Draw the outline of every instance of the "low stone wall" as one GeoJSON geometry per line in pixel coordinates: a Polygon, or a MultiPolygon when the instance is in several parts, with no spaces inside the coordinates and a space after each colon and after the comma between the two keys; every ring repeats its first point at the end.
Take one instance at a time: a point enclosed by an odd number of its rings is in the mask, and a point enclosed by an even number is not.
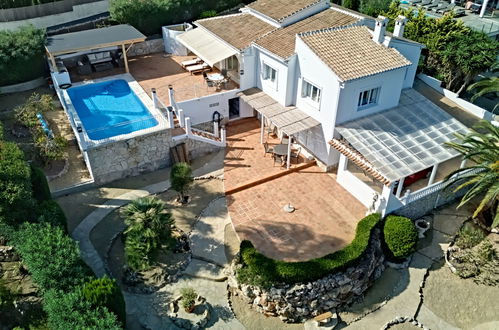
{"type": "Polygon", "coordinates": [[[162,38],[158,38],[156,39],[152,39],[137,43],[133,44],[129,50],[128,49],[127,56],[130,57],[144,55],[146,55],[154,53],[164,52],[164,45],[163,40],[162,38]]]}
{"type": "Polygon", "coordinates": [[[189,157],[191,160],[194,159],[198,158],[207,154],[219,151],[221,147],[219,147],[209,143],[191,139],[190,138],[186,140],[187,148],[187,149],[189,153],[189,157]]]}
{"type": "Polygon", "coordinates": [[[12,93],[17,92],[27,91],[41,86],[45,84],[46,84],[46,80],[42,77],[40,77],[29,81],[17,84],[5,86],[0,86],[0,94],[12,93]]]}
{"type": "Polygon", "coordinates": [[[366,252],[357,265],[350,267],[344,271],[335,273],[313,282],[290,285],[274,285],[268,290],[255,286],[237,283],[235,272],[239,266],[236,258],[232,265],[229,283],[233,288],[247,303],[252,305],[256,310],[268,316],[277,316],[284,322],[301,322],[328,311],[334,312],[338,309],[355,301],[367,290],[382,273],[384,269],[384,256],[381,246],[381,233],[379,229],[375,229],[366,252]]]}
{"type": "Polygon", "coordinates": [[[171,163],[170,156],[170,149],[174,144],[171,137],[171,130],[166,129],[157,132],[132,138],[128,140],[111,143],[91,149],[87,150],[88,158],[94,179],[96,184],[101,184],[130,176],[140,175],[139,174],[156,170],[167,166],[171,163]]]}

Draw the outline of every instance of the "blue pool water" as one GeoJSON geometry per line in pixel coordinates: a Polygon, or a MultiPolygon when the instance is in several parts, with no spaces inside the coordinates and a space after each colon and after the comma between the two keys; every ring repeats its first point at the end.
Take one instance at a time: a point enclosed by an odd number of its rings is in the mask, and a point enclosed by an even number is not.
{"type": "Polygon", "coordinates": [[[157,121],[133,91],[125,80],[120,79],[75,87],[66,90],[79,117],[90,139],[94,140],[98,140],[116,136],[156,126],[158,123],[157,121]]]}

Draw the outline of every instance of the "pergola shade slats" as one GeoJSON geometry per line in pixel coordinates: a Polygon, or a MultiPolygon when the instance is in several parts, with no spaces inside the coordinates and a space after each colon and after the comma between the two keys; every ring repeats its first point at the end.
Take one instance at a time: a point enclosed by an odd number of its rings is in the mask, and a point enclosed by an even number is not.
{"type": "MultiPolygon", "coordinates": [[[[458,156],[458,152],[445,146],[444,143],[457,140],[455,133],[461,133],[465,134],[468,130],[464,125],[414,90],[410,89],[402,92],[399,106],[385,111],[338,125],[336,129],[343,137],[383,178],[382,182],[393,182],[458,156]]],[[[332,140],[330,144],[348,157],[336,142],[332,140]]]]}
{"type": "Polygon", "coordinates": [[[238,51],[234,48],[229,46],[207,31],[202,28],[196,28],[177,36],[177,40],[194,53],[205,62],[212,67],[217,63],[238,53],[238,51]]]}
{"type": "Polygon", "coordinates": [[[284,107],[271,97],[259,89],[257,88],[251,88],[237,94],[241,99],[247,103],[282,131],[289,136],[293,135],[320,125],[320,123],[299,109],[293,106],[284,107]]]}

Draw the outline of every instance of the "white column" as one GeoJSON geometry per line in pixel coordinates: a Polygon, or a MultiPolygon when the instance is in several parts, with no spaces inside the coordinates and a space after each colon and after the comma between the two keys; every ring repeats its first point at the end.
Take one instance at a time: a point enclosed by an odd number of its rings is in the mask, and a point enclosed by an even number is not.
{"type": "Polygon", "coordinates": [[[190,136],[192,135],[191,126],[191,122],[190,117],[186,117],[185,120],[185,127],[186,133],[189,137],[190,136]]]}
{"type": "Polygon", "coordinates": [[[460,169],[464,168],[466,165],[467,160],[465,159],[464,158],[460,164],[460,169]]]}
{"type": "Polygon", "coordinates": [[[291,148],[292,142],[291,144],[292,136],[288,136],[288,141],[287,158],[287,169],[291,168],[290,167],[290,160],[291,152],[291,148]]]}
{"type": "Polygon", "coordinates": [[[222,127],[221,130],[221,141],[225,146],[226,142],[226,131],[225,127],[222,127]]]}
{"type": "Polygon", "coordinates": [[[348,161],[348,160],[344,154],[340,154],[339,162],[338,165],[338,169],[337,174],[338,176],[347,169],[348,161]]]}
{"type": "Polygon", "coordinates": [[[481,8],[480,15],[479,13],[480,18],[483,18],[488,4],[489,0],[484,0],[481,8]]]}
{"type": "Polygon", "coordinates": [[[264,117],[262,113],[261,118],[261,138],[260,136],[261,144],[265,143],[264,142],[264,117]]]}
{"type": "Polygon", "coordinates": [[[167,109],[167,111],[169,126],[170,128],[174,128],[175,126],[173,114],[173,110],[167,109]]]}
{"type": "Polygon", "coordinates": [[[185,127],[186,126],[185,123],[186,117],[185,119],[184,113],[182,109],[179,109],[178,112],[179,116],[178,121],[179,119],[179,123],[181,127],[185,127]]]}
{"type": "Polygon", "coordinates": [[[438,164],[437,164],[433,166],[431,174],[428,182],[428,186],[432,185],[434,182],[438,168],[438,164]]]}
{"type": "Polygon", "coordinates": [[[176,103],[174,97],[174,92],[173,87],[174,86],[170,85],[168,87],[168,93],[170,105],[175,108],[176,108],[176,103]]]}
{"type": "Polygon", "coordinates": [[[381,215],[383,218],[386,214],[390,199],[394,196],[393,195],[394,183],[392,183],[388,186],[384,185],[383,188],[380,198],[380,202],[378,212],[382,214],[381,215]]]}
{"type": "Polygon", "coordinates": [[[219,123],[218,121],[214,121],[214,133],[215,137],[219,137],[220,136],[219,131],[219,123]]]}
{"type": "Polygon", "coordinates": [[[396,193],[396,197],[399,198],[400,198],[401,192],[402,192],[405,179],[405,177],[404,177],[400,179],[398,185],[396,193]]]}
{"type": "Polygon", "coordinates": [[[152,87],[151,92],[154,108],[157,109],[159,108],[158,105],[157,95],[156,90],[157,89],[153,88],[152,87]]]}

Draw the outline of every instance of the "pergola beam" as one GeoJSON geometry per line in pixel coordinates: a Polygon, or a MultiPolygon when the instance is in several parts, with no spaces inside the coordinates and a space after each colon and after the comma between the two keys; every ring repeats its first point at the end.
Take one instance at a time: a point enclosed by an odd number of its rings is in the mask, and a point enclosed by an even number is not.
{"type": "Polygon", "coordinates": [[[129,72],[129,68],[128,63],[127,52],[125,48],[125,44],[122,44],[121,46],[124,58],[123,57],[124,61],[125,69],[128,74],[129,72]]]}

